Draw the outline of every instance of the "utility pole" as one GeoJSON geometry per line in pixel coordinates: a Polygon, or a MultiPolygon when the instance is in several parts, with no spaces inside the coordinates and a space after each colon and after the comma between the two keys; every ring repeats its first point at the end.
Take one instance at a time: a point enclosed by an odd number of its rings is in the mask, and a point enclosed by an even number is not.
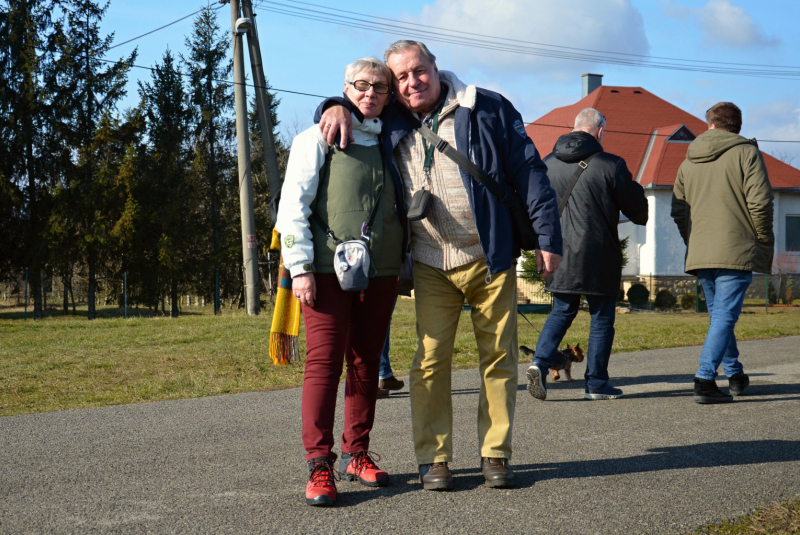
{"type": "Polygon", "coordinates": [[[257,254],[257,242],[254,211],[249,138],[242,35],[250,27],[237,28],[237,21],[240,17],[240,0],[230,0],[233,40],[233,49],[237,147],[243,254],[243,263],[245,274],[245,296],[248,315],[258,315],[260,308],[260,299],[257,254]],[[243,28],[244,32],[239,33],[243,28]]]}
{"type": "MultiPolygon", "coordinates": [[[[268,182],[270,194],[273,199],[277,196],[281,188],[281,181],[276,152],[273,131],[273,125],[269,108],[266,81],[264,73],[257,28],[251,0],[241,0],[244,17],[251,20],[253,24],[247,33],[251,70],[255,84],[256,99],[268,182]]],[[[277,214],[270,212],[273,225],[276,220],[277,214]]],[[[275,207],[271,202],[270,208],[275,207]]]]}

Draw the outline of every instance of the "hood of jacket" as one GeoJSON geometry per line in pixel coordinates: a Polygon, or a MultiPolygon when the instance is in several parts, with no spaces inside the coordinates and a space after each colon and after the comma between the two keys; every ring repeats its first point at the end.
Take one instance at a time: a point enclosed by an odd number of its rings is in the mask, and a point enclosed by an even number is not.
{"type": "Polygon", "coordinates": [[[459,106],[471,109],[475,109],[476,99],[476,93],[477,89],[475,85],[468,85],[462,82],[454,73],[442,69],[439,73],[440,81],[447,85],[447,91],[446,100],[441,115],[445,115],[455,108],[459,106]]]}
{"type": "Polygon", "coordinates": [[[744,137],[725,130],[716,129],[710,129],[700,135],[691,143],[687,152],[687,159],[693,163],[705,163],[717,160],[720,156],[733,147],[744,144],[753,144],[753,142],[744,137]]]}
{"type": "Polygon", "coordinates": [[[591,155],[603,150],[601,145],[595,137],[583,131],[574,131],[558,138],[553,150],[553,155],[559,160],[565,163],[576,163],[591,155]]]}

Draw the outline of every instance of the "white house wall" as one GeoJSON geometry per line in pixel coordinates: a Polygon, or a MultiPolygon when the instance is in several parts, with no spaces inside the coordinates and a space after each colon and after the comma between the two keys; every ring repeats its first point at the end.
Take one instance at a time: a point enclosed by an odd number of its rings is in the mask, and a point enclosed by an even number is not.
{"type": "MultiPolygon", "coordinates": [[[[685,275],[684,264],[686,248],[674,222],[670,216],[672,189],[646,189],[645,193],[648,200],[649,210],[648,226],[643,227],[627,222],[620,224],[618,230],[620,239],[630,237],[627,252],[629,260],[627,265],[623,270],[623,276],[649,276],[650,274],[662,276],[685,275]]],[[[775,191],[774,229],[776,241],[776,256],[785,252],[786,236],[786,216],[800,216],[800,192],[775,191]]]]}
{"type": "Polygon", "coordinates": [[[628,255],[629,261],[623,272],[623,276],[676,275],[684,275],[685,245],[670,214],[672,193],[671,189],[646,189],[645,194],[648,201],[649,215],[646,227],[642,227],[629,222],[619,225],[619,235],[621,239],[629,235],[628,255]]]}
{"type": "Polygon", "coordinates": [[[672,188],[653,190],[653,196],[656,206],[654,219],[648,221],[648,227],[653,224],[656,244],[655,251],[655,268],[652,274],[667,275],[684,275],[686,248],[675,223],[671,216],[672,188]]]}
{"type": "Polygon", "coordinates": [[[776,245],[775,249],[776,255],[786,252],[786,216],[800,216],[800,193],[777,191],[773,193],[775,197],[774,214],[774,225],[775,241],[776,245]]]}

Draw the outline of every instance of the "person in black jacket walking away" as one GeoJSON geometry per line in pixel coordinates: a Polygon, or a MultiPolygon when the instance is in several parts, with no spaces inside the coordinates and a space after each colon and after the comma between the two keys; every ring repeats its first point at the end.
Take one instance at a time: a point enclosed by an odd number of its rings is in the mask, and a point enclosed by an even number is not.
{"type": "Polygon", "coordinates": [[[620,211],[635,224],[646,225],[648,218],[648,204],[642,187],[634,181],[623,158],[603,151],[601,144],[607,119],[594,108],[585,108],[576,117],[574,131],[558,138],[552,153],[544,159],[552,186],[556,192],[560,209],[566,203],[561,214],[564,253],[559,270],[546,279],[546,290],[553,293],[554,306],[539,336],[532,364],[527,371],[528,390],[534,398],[546,400],[546,376],[564,336],[577,314],[582,294],[586,296],[591,314],[591,324],[585,376],[585,400],[619,399],[624,393],[609,384],[608,365],[613,343],[616,303],[621,281],[622,255],[617,229],[620,211]]]}

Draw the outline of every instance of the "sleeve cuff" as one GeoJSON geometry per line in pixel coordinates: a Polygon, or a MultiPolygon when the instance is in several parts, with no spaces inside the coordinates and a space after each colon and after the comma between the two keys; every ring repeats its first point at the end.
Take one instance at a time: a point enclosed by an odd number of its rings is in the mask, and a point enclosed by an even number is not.
{"type": "Polygon", "coordinates": [[[554,242],[550,236],[542,235],[538,235],[538,249],[544,251],[555,254],[562,255],[563,253],[560,241],[556,243],[552,243],[554,242]]]}
{"type": "Polygon", "coordinates": [[[294,278],[295,277],[307,273],[313,273],[314,269],[312,264],[298,264],[289,268],[290,275],[294,278]]]}

